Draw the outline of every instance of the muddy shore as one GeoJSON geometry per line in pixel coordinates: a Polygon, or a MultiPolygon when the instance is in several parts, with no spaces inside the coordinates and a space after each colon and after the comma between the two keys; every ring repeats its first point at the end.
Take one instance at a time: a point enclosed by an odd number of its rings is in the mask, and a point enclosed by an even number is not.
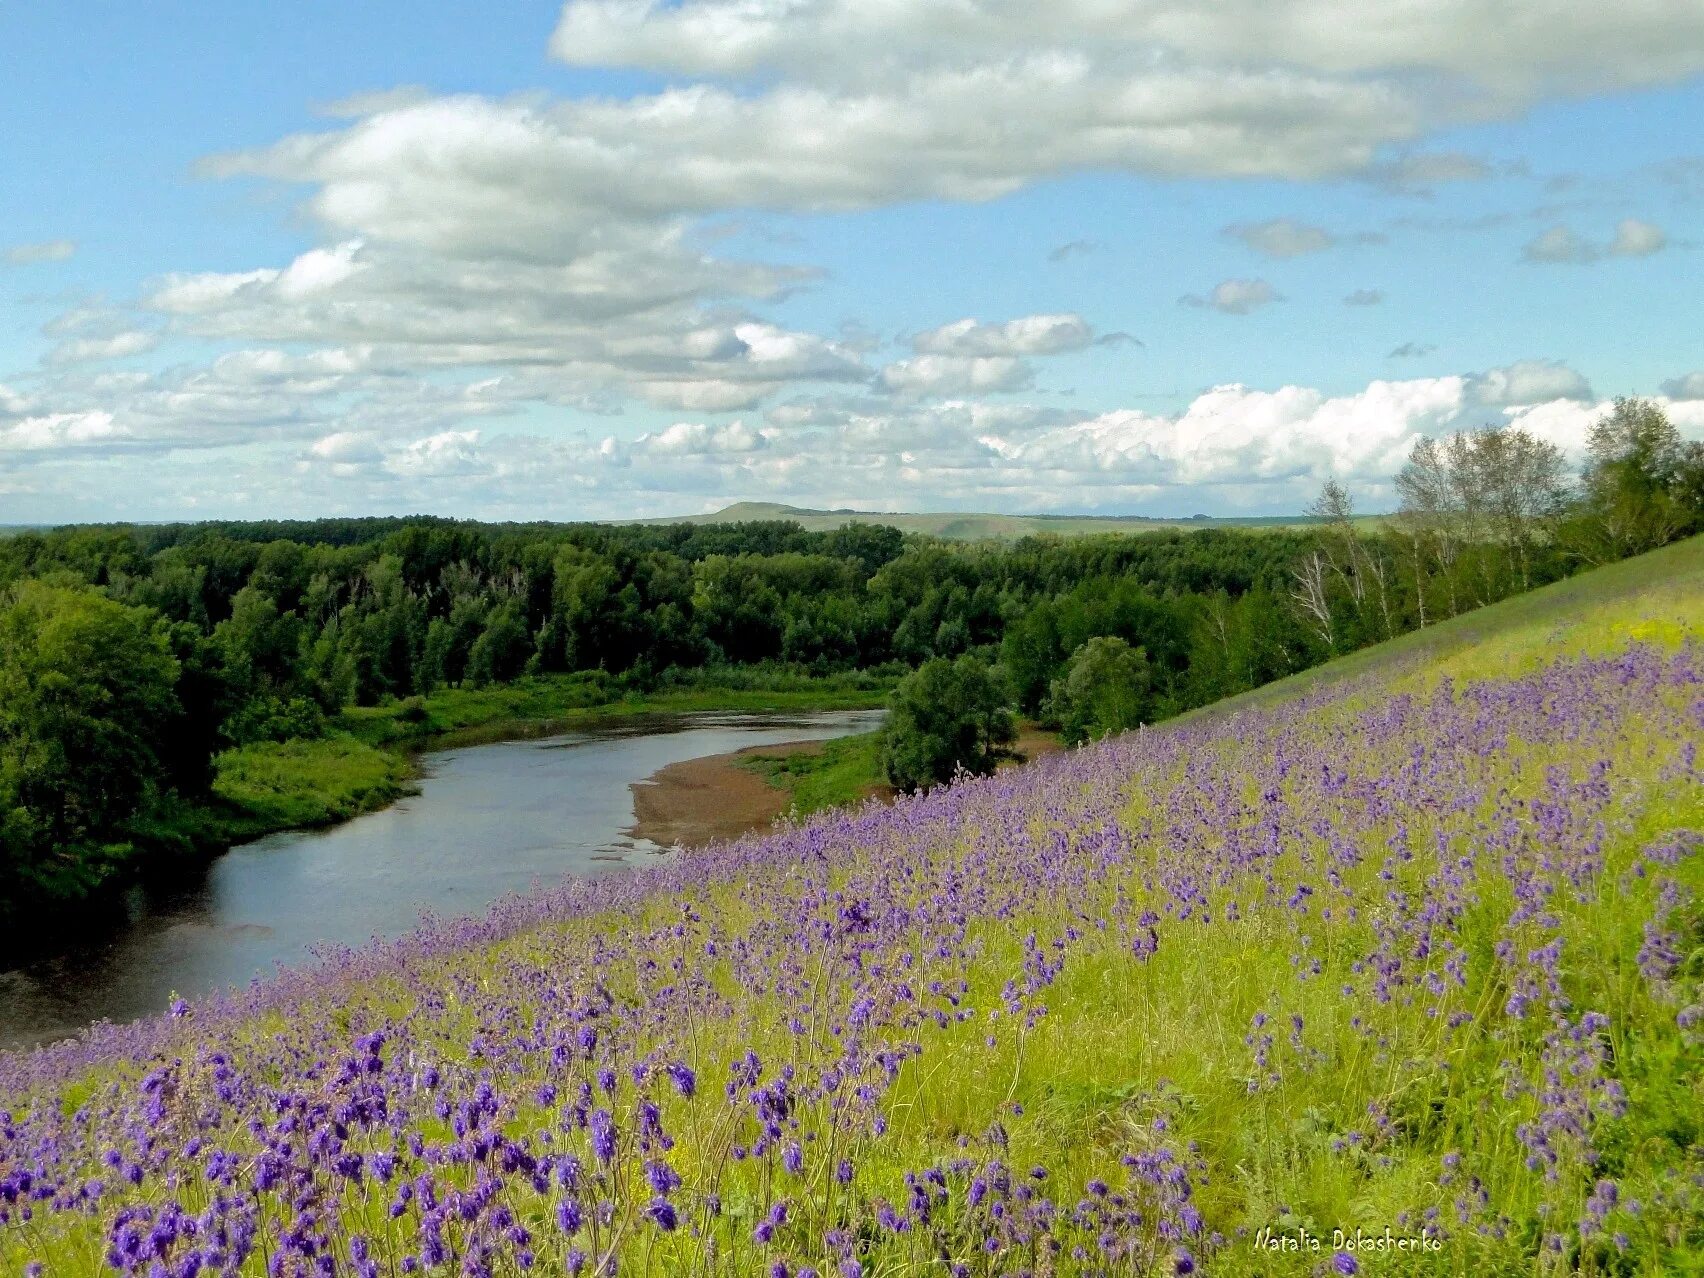
{"type": "MultiPolygon", "coordinates": [[[[663,847],[695,847],[769,828],[788,808],[789,793],[740,764],[745,756],[783,757],[803,753],[821,753],[824,742],[809,741],[753,747],[668,765],[641,782],[631,783],[636,821],[627,832],[630,837],[646,839],[663,847]]],[[[1013,744],[1017,757],[1001,766],[1011,766],[1061,749],[1058,736],[1026,725],[1013,744]]]]}
{"type": "Polygon", "coordinates": [[[822,742],[799,742],[776,745],[753,746],[734,752],[688,760],[666,766],[641,782],[631,783],[636,821],[627,833],[665,847],[694,847],[768,828],[787,808],[789,794],[740,764],[741,757],[753,754],[776,756],[821,752],[822,742]]]}

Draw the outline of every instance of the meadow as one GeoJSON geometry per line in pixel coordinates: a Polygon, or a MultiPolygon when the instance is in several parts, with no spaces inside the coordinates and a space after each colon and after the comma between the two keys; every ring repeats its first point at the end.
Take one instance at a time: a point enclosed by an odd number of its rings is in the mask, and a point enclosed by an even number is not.
{"type": "Polygon", "coordinates": [[[220,997],[0,1062],[0,1272],[38,1274],[761,1274],[776,1278],[930,1275],[1475,1273],[1676,1274],[1704,1269],[1704,923],[1699,738],[1704,735],[1704,542],[1695,540],[1504,603],[1175,722],[886,805],[871,804],[594,882],[573,882],[220,997]]]}

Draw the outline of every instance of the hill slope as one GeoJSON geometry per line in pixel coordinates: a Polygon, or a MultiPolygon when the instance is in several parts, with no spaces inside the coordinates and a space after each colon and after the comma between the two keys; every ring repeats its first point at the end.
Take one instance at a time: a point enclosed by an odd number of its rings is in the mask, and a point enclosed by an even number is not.
{"type": "Polygon", "coordinates": [[[1693,543],[1480,613],[1213,712],[885,808],[866,808],[613,879],[574,884],[161,1021],[1,1063],[0,1203],[34,1201],[27,1227],[0,1226],[0,1269],[41,1260],[49,1273],[180,1271],[192,1252],[223,1271],[305,1273],[326,1253],[339,1273],[584,1271],[615,1257],[623,1274],[975,1274],[1428,1272],[1688,1272],[1704,1258],[1700,1205],[1701,802],[1698,770],[1704,546],[1693,543]]]}
{"type": "Polygon", "coordinates": [[[1217,518],[1198,516],[1181,520],[1132,516],[1013,515],[985,513],[884,513],[848,509],[820,510],[763,502],[741,502],[707,514],[632,521],[649,524],[710,524],[778,520],[797,522],[808,531],[831,531],[846,524],[887,525],[909,532],[956,540],[1009,540],[1031,535],[1078,536],[1096,534],[1212,528],[1249,528],[1291,527],[1315,522],[1303,516],[1277,516],[1217,518]]]}

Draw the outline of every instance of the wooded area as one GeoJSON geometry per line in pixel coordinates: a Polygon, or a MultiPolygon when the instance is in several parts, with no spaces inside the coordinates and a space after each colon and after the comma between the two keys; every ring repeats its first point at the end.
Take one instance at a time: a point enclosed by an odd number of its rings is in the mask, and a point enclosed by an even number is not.
{"type": "Polygon", "coordinates": [[[891,748],[892,779],[910,788],[993,765],[1011,710],[1052,723],[1076,741],[1166,717],[1595,564],[1660,545],[1699,527],[1704,461],[1651,403],[1622,400],[1594,431],[1589,467],[1574,486],[1559,451],[1518,429],[1489,430],[1419,443],[1398,480],[1402,510],[1368,529],[1341,485],[1327,483],[1306,529],[1172,532],[955,544],[864,525],[813,533],[782,521],[708,526],[490,525],[433,518],[77,527],[0,539],[0,839],[4,845],[4,909],[80,898],[147,859],[154,811],[206,799],[219,752],[258,742],[315,739],[337,731],[339,712],[434,692],[577,671],[602,671],[612,695],[678,683],[705,672],[744,670],[754,682],[857,670],[918,675],[899,691],[891,748]],[[972,728],[939,713],[942,701],[962,702],[972,728]]]}

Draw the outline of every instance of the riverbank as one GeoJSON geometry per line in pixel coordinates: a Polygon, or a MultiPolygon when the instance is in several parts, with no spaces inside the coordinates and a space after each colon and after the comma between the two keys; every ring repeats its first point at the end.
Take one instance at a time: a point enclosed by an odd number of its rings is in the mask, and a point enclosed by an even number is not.
{"type": "Polygon", "coordinates": [[[167,883],[192,875],[231,847],[277,833],[334,826],[389,806],[414,791],[422,754],[428,751],[594,730],[618,723],[643,731],[647,722],[698,714],[793,714],[877,708],[884,704],[895,679],[893,671],[877,670],[814,676],[781,668],[706,670],[646,690],[599,671],[527,678],[481,688],[449,688],[372,707],[349,707],[333,718],[326,737],[245,745],[216,755],[210,794],[201,801],[163,800],[133,822],[127,833],[135,850],[93,894],[57,907],[10,913],[0,920],[0,962],[16,961],[52,948],[67,928],[97,927],[125,916],[127,893],[139,884],[167,883]]]}
{"type": "Polygon", "coordinates": [[[776,687],[689,686],[626,692],[601,671],[588,674],[531,678],[493,687],[451,689],[371,707],[349,707],[334,720],[334,731],[325,738],[243,746],[217,756],[212,803],[169,808],[138,834],[207,852],[276,832],[336,824],[386,806],[412,792],[422,752],[601,729],[620,721],[641,731],[645,723],[696,714],[809,713],[877,708],[885,702],[891,680],[863,673],[809,679],[792,676],[776,687]]]}
{"type": "MultiPolygon", "coordinates": [[[[879,732],[871,732],[826,740],[753,747],[669,765],[632,787],[636,820],[629,834],[665,846],[695,847],[768,828],[782,816],[802,817],[829,808],[876,799],[889,802],[896,793],[882,775],[879,732]]],[[[1012,767],[1064,748],[1057,733],[1026,722],[1001,767],[1012,767]]]]}
{"type": "Polygon", "coordinates": [[[494,743],[423,754],[417,796],[329,828],[273,834],[205,862],[186,863],[182,878],[130,894],[127,908],[98,929],[86,919],[32,960],[0,969],[0,1046],[62,1037],[98,1020],[121,1022],[165,1008],[174,995],[190,998],[311,960],[316,950],[406,934],[418,926],[423,911],[444,919],[480,913],[499,898],[524,896],[563,882],[649,868],[659,860],[655,843],[634,839],[631,785],[670,765],[742,749],[866,732],[880,725],[880,711],[793,715],[697,715],[664,720],[621,719],[562,737],[494,743]]]}

